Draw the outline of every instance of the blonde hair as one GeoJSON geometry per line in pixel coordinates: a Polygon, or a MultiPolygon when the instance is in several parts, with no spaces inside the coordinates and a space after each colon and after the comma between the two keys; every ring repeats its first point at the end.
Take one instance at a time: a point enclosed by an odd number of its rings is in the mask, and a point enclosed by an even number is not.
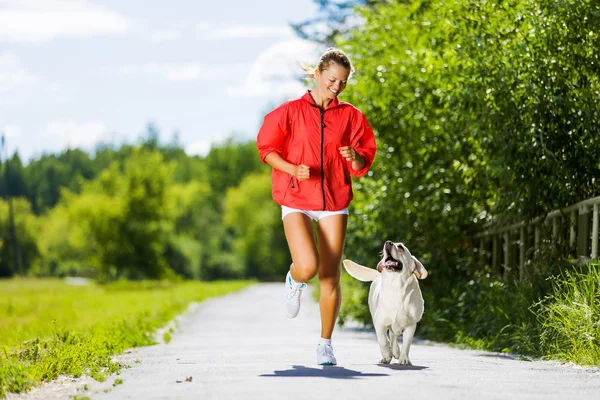
{"type": "Polygon", "coordinates": [[[317,67],[320,72],[328,69],[333,62],[345,68],[350,71],[350,77],[354,71],[354,68],[347,55],[341,50],[336,48],[330,47],[321,55],[317,64],[316,67],[308,66],[300,62],[300,66],[306,74],[308,79],[315,80],[315,71],[317,67]]]}

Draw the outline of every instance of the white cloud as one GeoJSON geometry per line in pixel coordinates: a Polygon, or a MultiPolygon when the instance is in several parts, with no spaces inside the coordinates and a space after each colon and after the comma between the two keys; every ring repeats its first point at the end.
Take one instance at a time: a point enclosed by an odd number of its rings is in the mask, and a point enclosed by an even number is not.
{"type": "Polygon", "coordinates": [[[102,121],[92,121],[81,123],[77,123],[73,121],[55,120],[48,122],[45,131],[45,136],[51,139],[52,142],[57,144],[58,149],[92,146],[99,142],[109,138],[109,134],[105,125],[102,121]]]}
{"type": "Polygon", "coordinates": [[[265,38],[269,37],[290,38],[294,36],[294,31],[289,25],[241,25],[226,27],[217,27],[211,24],[203,23],[196,26],[198,39],[209,40],[229,39],[252,38],[265,38]]]}
{"type": "Polygon", "coordinates": [[[221,143],[227,139],[230,135],[223,133],[217,133],[212,135],[207,139],[201,139],[191,143],[184,148],[188,156],[198,155],[199,156],[206,156],[209,152],[212,146],[221,143]]]}
{"type": "Polygon", "coordinates": [[[18,86],[26,85],[30,85],[36,82],[38,79],[36,76],[28,74],[24,69],[18,69],[20,70],[6,71],[0,71],[0,93],[7,91],[14,88],[18,86]]]}
{"type": "Polygon", "coordinates": [[[16,66],[18,63],[17,57],[10,53],[3,53],[1,54],[0,55],[0,67],[16,66]]]}
{"type": "Polygon", "coordinates": [[[21,66],[17,58],[12,53],[0,53],[0,93],[8,91],[19,86],[30,85],[39,80],[39,77],[28,72],[21,66]]]}
{"type": "Polygon", "coordinates": [[[168,30],[160,30],[152,32],[151,38],[152,42],[159,43],[169,41],[177,40],[183,37],[181,31],[173,29],[168,30]]]}
{"type": "Polygon", "coordinates": [[[92,4],[84,0],[4,0],[0,9],[0,40],[37,43],[43,43],[61,36],[84,36],[110,34],[122,34],[128,32],[131,27],[131,23],[127,18],[109,10],[92,4]]]}
{"type": "Polygon", "coordinates": [[[299,39],[280,42],[272,46],[259,55],[250,70],[243,84],[239,86],[231,86],[226,90],[231,97],[266,97],[277,98],[283,96],[300,93],[304,90],[304,86],[297,78],[303,74],[298,63],[314,64],[318,57],[318,47],[313,43],[299,39]]]}
{"type": "Polygon", "coordinates": [[[12,139],[16,138],[20,136],[20,127],[16,125],[11,124],[7,124],[2,131],[2,132],[5,136],[8,139],[12,139]]]}
{"type": "Polygon", "coordinates": [[[120,72],[126,75],[144,73],[158,75],[169,81],[179,82],[200,81],[223,79],[242,74],[249,69],[247,65],[240,64],[236,65],[205,65],[197,63],[169,64],[170,63],[151,63],[139,66],[132,65],[119,68],[120,72]]]}

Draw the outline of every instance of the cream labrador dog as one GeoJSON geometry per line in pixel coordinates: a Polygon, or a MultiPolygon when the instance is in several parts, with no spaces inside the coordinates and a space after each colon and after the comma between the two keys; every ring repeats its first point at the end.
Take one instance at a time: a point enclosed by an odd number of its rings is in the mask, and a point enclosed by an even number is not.
{"type": "Polygon", "coordinates": [[[405,244],[386,241],[383,248],[383,256],[376,269],[365,267],[348,260],[344,260],[343,264],[347,272],[356,279],[362,281],[372,281],[368,298],[368,303],[382,356],[380,363],[386,364],[390,363],[393,357],[399,360],[399,364],[406,365],[412,365],[409,358],[409,352],[417,324],[421,320],[424,310],[424,303],[417,278],[425,279],[428,273],[419,260],[411,254],[405,244]],[[403,337],[402,349],[400,350],[397,339],[402,333],[403,337]]]}

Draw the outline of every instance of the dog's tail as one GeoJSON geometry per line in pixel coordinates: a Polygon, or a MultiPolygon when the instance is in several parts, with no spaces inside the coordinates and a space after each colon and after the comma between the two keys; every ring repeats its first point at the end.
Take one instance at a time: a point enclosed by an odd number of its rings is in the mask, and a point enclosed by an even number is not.
{"type": "Polygon", "coordinates": [[[381,273],[375,269],[369,268],[358,264],[350,260],[346,259],[343,262],[344,267],[350,276],[360,281],[366,282],[375,280],[381,273]]]}

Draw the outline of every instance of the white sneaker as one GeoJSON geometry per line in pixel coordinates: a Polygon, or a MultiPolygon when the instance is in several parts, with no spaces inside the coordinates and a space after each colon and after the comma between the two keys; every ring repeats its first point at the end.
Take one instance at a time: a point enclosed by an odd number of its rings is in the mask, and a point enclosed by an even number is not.
{"type": "Polygon", "coordinates": [[[286,276],[285,288],[284,305],[285,313],[288,318],[294,318],[298,315],[300,307],[300,302],[302,290],[307,286],[305,282],[299,283],[295,282],[292,278],[289,270],[286,276]]]}
{"type": "Polygon", "coordinates": [[[332,345],[328,344],[319,344],[317,348],[317,361],[318,365],[337,365],[336,359],[333,353],[332,345]]]}

